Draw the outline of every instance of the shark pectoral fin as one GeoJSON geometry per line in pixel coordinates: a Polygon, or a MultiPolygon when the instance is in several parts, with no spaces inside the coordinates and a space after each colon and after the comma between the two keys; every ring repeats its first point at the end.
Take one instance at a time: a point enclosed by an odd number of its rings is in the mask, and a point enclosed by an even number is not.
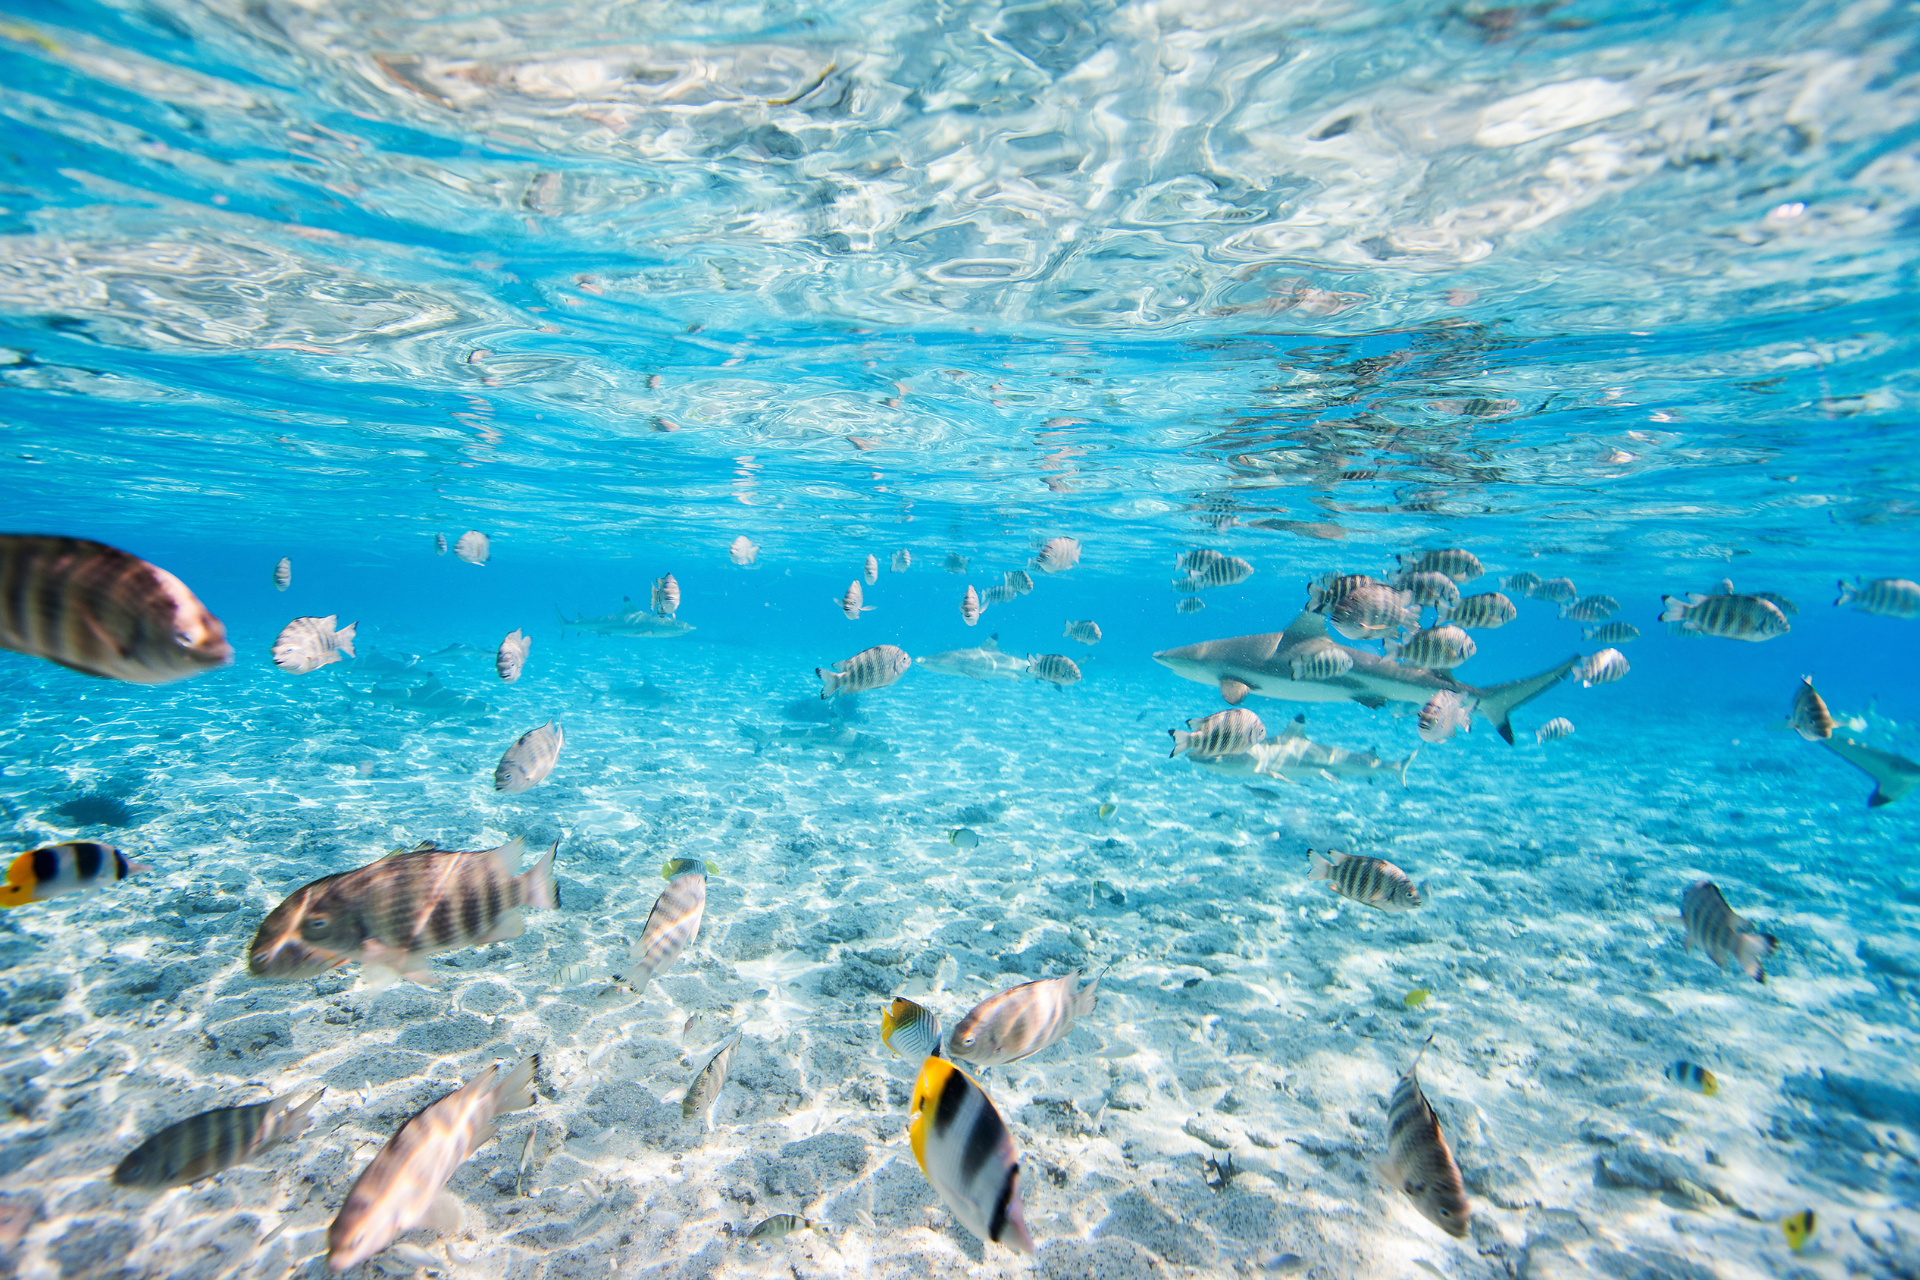
{"type": "Polygon", "coordinates": [[[1219,683],[1219,690],[1224,700],[1231,705],[1239,706],[1252,690],[1251,686],[1239,680],[1229,677],[1222,677],[1219,683]]]}

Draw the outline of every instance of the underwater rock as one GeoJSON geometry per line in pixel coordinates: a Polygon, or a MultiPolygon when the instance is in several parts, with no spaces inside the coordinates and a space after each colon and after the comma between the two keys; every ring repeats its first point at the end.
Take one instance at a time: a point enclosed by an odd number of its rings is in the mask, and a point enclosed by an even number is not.
{"type": "Polygon", "coordinates": [[[1039,1246],[1037,1273],[1043,1280],[1165,1280],[1168,1273],[1155,1256],[1137,1243],[1123,1238],[1101,1238],[1085,1240],[1067,1238],[1045,1241],[1039,1246]]]}
{"type": "Polygon", "coordinates": [[[1160,1259],[1181,1266],[1211,1266],[1219,1255],[1210,1230],[1178,1221],[1138,1189],[1129,1189],[1110,1199],[1108,1216],[1092,1231],[1096,1239],[1116,1237],[1136,1243],[1160,1259]]]}

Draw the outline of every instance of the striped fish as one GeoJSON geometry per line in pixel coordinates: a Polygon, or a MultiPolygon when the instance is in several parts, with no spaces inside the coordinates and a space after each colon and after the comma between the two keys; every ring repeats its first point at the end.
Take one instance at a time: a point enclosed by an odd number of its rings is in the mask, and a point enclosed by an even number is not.
{"type": "Polygon", "coordinates": [[[1416,1080],[1418,1063],[1431,1042],[1430,1036],[1404,1075],[1400,1077],[1389,1104],[1388,1154],[1378,1167],[1388,1182],[1411,1198],[1422,1215],[1457,1239],[1467,1236],[1471,1209],[1460,1173],[1435,1113],[1416,1080]]]}
{"type": "Polygon", "coordinates": [[[68,894],[90,891],[151,869],[146,865],[129,861],[116,847],[92,842],[72,842],[40,847],[17,855],[8,866],[4,885],[0,885],[0,909],[43,901],[68,894]]]}
{"type": "Polygon", "coordinates": [[[1599,626],[1582,628],[1585,639],[1598,641],[1604,644],[1613,645],[1631,642],[1639,637],[1641,633],[1633,624],[1623,621],[1612,621],[1599,626]]]}
{"type": "Polygon", "coordinates": [[[891,573],[899,573],[908,571],[912,564],[912,558],[910,550],[902,549],[891,554],[889,568],[891,573]]]}
{"type": "Polygon", "coordinates": [[[1780,593],[1769,591],[1760,591],[1751,593],[1754,597],[1771,603],[1786,616],[1797,616],[1799,610],[1794,602],[1780,593]]]}
{"type": "Polygon", "coordinates": [[[1340,599],[1327,614],[1329,625],[1347,639],[1361,640],[1381,638],[1393,632],[1418,627],[1418,614],[1408,593],[1387,586],[1375,584],[1356,589],[1340,599]]]}
{"type": "Polygon", "coordinates": [[[944,1059],[929,1056],[923,1064],[910,1103],[909,1140],[917,1162],[947,1208],[960,1224],[982,1241],[992,1241],[1029,1255],[1035,1252],[1018,1193],[1019,1156],[1011,1133],[983,1089],[966,1074],[944,1059]]]}
{"type": "Polygon", "coordinates": [[[694,871],[700,871],[706,874],[718,874],[719,867],[713,861],[690,858],[673,858],[663,865],[661,874],[663,879],[670,882],[679,876],[694,871]]]}
{"type": "Polygon", "coordinates": [[[1458,584],[1471,581],[1483,575],[1485,571],[1480,561],[1471,553],[1463,549],[1427,550],[1416,555],[1401,554],[1398,558],[1402,572],[1440,572],[1458,584]]]}
{"type": "Polygon", "coordinates": [[[517,628],[503,639],[496,654],[496,672],[503,681],[509,683],[516,682],[521,676],[524,664],[530,652],[531,638],[517,628]]]}
{"type": "Polygon", "coordinates": [[[1385,656],[1410,667],[1428,670],[1449,670],[1471,659],[1477,653],[1477,644],[1463,629],[1452,625],[1441,625],[1414,633],[1403,642],[1389,639],[1384,642],[1385,656]]]}
{"type": "Polygon", "coordinates": [[[1504,578],[1501,584],[1505,590],[1518,592],[1531,597],[1542,584],[1542,579],[1537,575],[1527,570],[1504,578]]]}
{"type": "Polygon", "coordinates": [[[881,1035],[883,1042],[895,1055],[912,1060],[919,1060],[929,1056],[938,1056],[941,1052],[939,1018],[932,1011],[904,997],[897,997],[882,1014],[881,1035]]]}
{"type": "Polygon", "coordinates": [[[1330,858],[1309,850],[1311,862],[1310,880],[1328,880],[1336,891],[1353,900],[1387,912],[1397,913],[1415,909],[1423,905],[1420,892],[1405,872],[1385,860],[1333,851],[1330,858]]]}
{"type": "Polygon", "coordinates": [[[1507,596],[1498,591],[1464,597],[1447,614],[1446,621],[1460,627],[1474,629],[1498,629],[1517,618],[1517,608],[1507,596]]]}
{"type": "Polygon", "coordinates": [[[911,666],[911,657],[904,651],[891,643],[871,647],[833,664],[831,669],[815,668],[815,674],[822,682],[821,698],[828,701],[838,695],[861,693],[891,685],[911,666]]]}
{"type": "Polygon", "coordinates": [[[995,994],[974,1007],[955,1026],[947,1038],[947,1056],[986,1067],[1015,1062],[1030,1057],[1069,1034],[1077,1018],[1091,1013],[1097,999],[1100,977],[1080,986],[1078,969],[1061,977],[1026,983],[995,994]]]}
{"type": "Polygon", "coordinates": [[[1713,1073],[1695,1064],[1681,1060],[1672,1063],[1664,1070],[1665,1077],[1689,1089],[1707,1096],[1717,1096],[1718,1082],[1713,1073]]]}
{"type": "Polygon", "coordinates": [[[1307,608],[1310,612],[1326,613],[1349,595],[1365,587],[1383,585],[1364,574],[1327,574],[1309,585],[1307,608]]]}
{"type": "Polygon", "coordinates": [[[1803,677],[1802,686],[1795,691],[1786,727],[1795,730],[1806,741],[1819,741],[1833,738],[1835,722],[1822,698],[1816,693],[1810,677],[1803,677]]]}
{"type": "Polygon", "coordinates": [[[444,533],[436,532],[434,536],[434,547],[436,555],[445,555],[448,550],[448,543],[444,533]]]}
{"type": "Polygon", "coordinates": [[[1760,642],[1788,633],[1792,627],[1776,605],[1751,595],[1721,593],[1712,595],[1690,593],[1685,602],[1673,596],[1662,596],[1664,608],[1659,620],[1678,623],[1688,630],[1711,636],[1753,642],[1760,642]]]}
{"type": "Polygon", "coordinates": [[[962,575],[967,574],[970,558],[955,552],[950,552],[947,556],[944,564],[945,572],[962,575]]]}
{"type": "Polygon", "coordinates": [[[564,728],[550,719],[546,724],[523,733],[504,753],[496,768],[494,782],[496,792],[514,794],[526,791],[547,778],[555,766],[564,742],[564,728]]]}
{"type": "Polygon", "coordinates": [[[453,550],[456,557],[464,562],[478,566],[486,564],[490,558],[490,540],[487,535],[475,530],[468,530],[460,535],[454,544],[453,550]]]}
{"type": "Polygon", "coordinates": [[[649,914],[640,939],[632,948],[630,959],[635,968],[629,984],[638,993],[652,977],[672,964],[695,938],[702,920],[706,898],[706,875],[704,870],[694,869],[676,877],[658,897],[649,914]]]}
{"type": "Polygon", "coordinates": [[[396,975],[420,982],[425,976],[424,959],[438,953],[522,936],[525,909],[548,909],[559,905],[552,872],[558,844],[525,873],[515,874],[525,843],[518,837],[506,845],[486,851],[443,851],[427,841],[410,851],[398,851],[364,867],[312,881],[284,900],[262,921],[250,948],[249,969],[257,977],[283,981],[312,977],[352,960],[360,960],[375,986],[389,983],[396,975]]]}
{"type": "Polygon", "coordinates": [[[676,615],[681,599],[681,591],[676,579],[671,572],[652,582],[651,607],[655,615],[671,619],[676,615]]]}
{"type": "Polygon", "coordinates": [[[777,1214],[764,1220],[749,1231],[745,1238],[749,1243],[768,1242],[780,1239],[795,1232],[813,1228],[815,1224],[810,1220],[795,1214],[777,1214]]]}
{"type": "Polygon", "coordinates": [[[873,610],[874,606],[864,606],[864,597],[860,582],[856,580],[850,583],[849,587],[837,603],[844,615],[850,620],[858,620],[861,612],[873,610]]]}
{"type": "Polygon", "coordinates": [[[1563,740],[1575,733],[1575,728],[1571,721],[1563,717],[1558,717],[1548,721],[1536,729],[1536,743],[1563,740]]]}
{"type": "Polygon", "coordinates": [[[1630,672],[1630,664],[1616,648],[1605,648],[1585,658],[1573,674],[1581,680],[1584,687],[1619,681],[1630,672]]]}
{"type": "Polygon", "coordinates": [[[1173,586],[1176,591],[1192,593],[1207,589],[1234,585],[1245,580],[1255,572],[1253,566],[1243,558],[1228,556],[1212,562],[1182,578],[1173,580],[1173,586]]]}
{"type": "Polygon", "coordinates": [[[296,1106],[290,1106],[291,1098],[279,1098],[252,1105],[209,1110],[159,1130],[123,1158],[113,1172],[112,1181],[118,1185],[154,1188],[184,1185],[249,1160],[278,1142],[288,1141],[307,1130],[310,1111],[325,1091],[322,1087],[296,1106]]]}
{"type": "Polygon", "coordinates": [[[1418,715],[1418,732],[1423,741],[1436,744],[1450,740],[1455,732],[1471,730],[1471,713],[1478,701],[1465,699],[1451,690],[1439,690],[1422,706],[1418,715]]]}
{"type": "Polygon", "coordinates": [[[1098,644],[1103,637],[1103,633],[1097,622],[1091,620],[1069,621],[1064,624],[1063,637],[1089,646],[1098,644]]]}
{"type": "Polygon", "coordinates": [[[159,684],[183,679],[229,663],[233,654],[223,626],[179,579],[154,565],[102,543],[67,537],[0,534],[0,646],[87,674],[141,684],[159,684]]]}
{"type": "Polygon", "coordinates": [[[1352,654],[1344,647],[1330,640],[1324,639],[1304,647],[1299,654],[1291,659],[1290,668],[1292,678],[1297,681],[1323,681],[1337,678],[1352,669],[1354,661],[1352,654]]]}
{"type": "Polygon", "coordinates": [[[712,1055],[690,1084],[682,1100],[683,1120],[699,1118],[705,1129],[711,1130],[713,1113],[721,1091],[726,1082],[732,1059],[741,1041],[741,1033],[736,1032],[734,1036],[712,1055]]]}
{"type": "Polygon", "coordinates": [[[1920,617],[1920,585],[1910,580],[1886,578],[1863,584],[1857,581],[1851,585],[1843,580],[1838,582],[1838,595],[1834,603],[1838,607],[1851,603],[1856,611],[1904,619],[1920,617]]]}
{"type": "Polygon", "coordinates": [[[1196,597],[1188,597],[1177,602],[1175,606],[1176,613],[1187,614],[1198,612],[1206,607],[1204,601],[1196,597]]]}
{"type": "Polygon", "coordinates": [[[1055,654],[1034,655],[1029,653],[1027,657],[1027,673],[1034,678],[1058,686],[1065,686],[1077,682],[1083,677],[1078,664],[1065,655],[1055,654]]]}
{"type": "Polygon", "coordinates": [[[1433,572],[1417,572],[1401,574],[1397,584],[1402,591],[1409,594],[1415,607],[1431,606],[1446,614],[1459,604],[1461,596],[1457,586],[1444,574],[1433,572]]]}
{"type": "Polygon", "coordinates": [[[1620,607],[1618,600],[1608,595],[1601,594],[1587,596],[1561,606],[1560,617],[1581,622],[1602,622],[1618,611],[1620,607]]]}
{"type": "Polygon", "coordinates": [[[1070,537],[1060,536],[1046,541],[1033,559],[1032,564],[1048,574],[1064,572],[1076,567],[1081,557],[1082,547],[1078,541],[1070,537]]]}
{"type": "Polygon", "coordinates": [[[976,625],[984,609],[976,590],[970,583],[965,589],[959,610],[965,625],[970,626],[976,625]]]}
{"type": "Polygon", "coordinates": [[[285,591],[291,583],[291,558],[283,557],[276,563],[272,575],[272,582],[276,590],[285,591]]]}
{"type": "Polygon", "coordinates": [[[357,622],[336,631],[337,614],[323,617],[298,617],[289,622],[279,633],[272,646],[271,655],[275,665],[291,674],[302,675],[339,661],[341,654],[356,656],[353,644],[357,622]]]}
{"type": "Polygon", "coordinates": [[[1752,932],[1753,923],[1735,913],[1712,881],[1703,880],[1693,884],[1683,893],[1682,917],[1685,927],[1685,948],[1689,953],[1697,945],[1723,970],[1737,964],[1754,982],[1766,982],[1762,962],[1777,949],[1778,939],[1772,935],[1752,932]]]}
{"type": "Polygon", "coordinates": [[[1223,552],[1207,548],[1195,548],[1184,552],[1176,558],[1176,570],[1183,576],[1190,576],[1201,572],[1213,565],[1227,559],[1223,552]]]}
{"type": "Polygon", "coordinates": [[[1197,759],[1244,754],[1267,739],[1267,730],[1256,714],[1244,708],[1237,707],[1201,718],[1188,719],[1188,730],[1168,730],[1173,742],[1170,759],[1184,752],[1197,759]]]}
{"type": "Polygon", "coordinates": [[[1530,597],[1545,600],[1552,603],[1563,604],[1570,603],[1578,597],[1577,589],[1572,580],[1562,577],[1538,581],[1538,585],[1527,592],[1530,597]]]}
{"type": "Polygon", "coordinates": [[[443,1228],[459,1218],[458,1206],[444,1195],[447,1182],[469,1156],[495,1136],[497,1116],[534,1104],[532,1082],[540,1058],[530,1056],[501,1079],[498,1063],[490,1064],[463,1087],[427,1106],[407,1121],[360,1174],[328,1232],[328,1263],[334,1271],[344,1271],[386,1249],[400,1234],[424,1224],[443,1228]]]}
{"type": "Polygon", "coordinates": [[[1023,569],[1017,569],[1004,573],[1003,578],[1004,584],[1008,587],[1018,596],[1023,596],[1031,593],[1035,588],[1035,582],[1031,575],[1023,569]]]}
{"type": "Polygon", "coordinates": [[[877,582],[879,571],[879,564],[876,556],[869,554],[864,562],[863,571],[864,580],[867,585],[873,585],[877,582]]]}
{"type": "Polygon", "coordinates": [[[998,604],[1007,603],[1017,598],[1019,593],[1012,587],[1004,584],[998,584],[987,588],[982,595],[983,607],[998,604]]]}

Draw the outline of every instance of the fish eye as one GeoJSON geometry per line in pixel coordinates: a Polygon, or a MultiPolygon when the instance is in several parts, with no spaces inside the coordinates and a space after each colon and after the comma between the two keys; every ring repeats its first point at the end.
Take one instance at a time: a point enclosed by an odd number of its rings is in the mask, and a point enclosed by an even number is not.
{"type": "Polygon", "coordinates": [[[303,937],[313,939],[326,936],[330,931],[331,925],[330,918],[323,915],[317,915],[306,918],[301,924],[300,931],[303,937]]]}

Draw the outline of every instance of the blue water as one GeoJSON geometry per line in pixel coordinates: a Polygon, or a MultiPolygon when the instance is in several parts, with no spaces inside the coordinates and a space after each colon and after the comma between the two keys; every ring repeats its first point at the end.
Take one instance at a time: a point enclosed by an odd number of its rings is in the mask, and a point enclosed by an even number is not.
{"type": "MultiPolygon", "coordinates": [[[[1856,739],[1920,760],[1920,623],[1833,608],[1837,578],[1918,577],[1920,26],[1898,5],[1056,4],[196,5],[10,3],[0,26],[0,529],[97,537],[176,572],[228,626],[235,664],[174,686],[116,686],[0,652],[0,850],[107,839],[153,868],[121,886],[0,913],[0,1277],[318,1277],[325,1232],[358,1171],[405,1117],[494,1061],[541,1053],[541,1098],[454,1175],[464,1227],[411,1233],[363,1274],[511,1277],[1002,1276],[1910,1277],[1920,1271],[1919,795],[1869,810],[1867,775],[1778,726],[1806,674],[1856,739]],[[1322,572],[1388,573],[1396,553],[1457,545],[1505,575],[1569,576],[1642,630],[1618,684],[1561,683],[1514,714],[1514,747],[1479,723],[1390,779],[1243,779],[1167,758],[1167,731],[1226,704],[1151,659],[1164,648],[1285,628],[1322,572]],[[244,949],[263,915],[297,886],[421,840],[481,848],[560,841],[561,909],[532,914],[525,937],[436,960],[432,985],[254,979],[244,949]],[[1060,1045],[985,1078],[1018,1143],[1038,1264],[976,1241],[939,1206],[903,1136],[914,1071],[878,1043],[879,1008],[904,993],[952,1020],[1003,986],[1105,968],[1100,1005],[1060,1045]],[[135,1193],[105,1180],[122,1154],[166,1122],[321,1084],[329,1087],[307,1135],[189,1189],[135,1193]],[[1071,653],[1079,684],[978,683],[919,668],[848,709],[858,745],[797,739],[824,721],[813,669],[885,642],[922,657],[997,637],[1008,654],[1071,653]],[[1431,1033],[1421,1074],[1475,1202],[1469,1238],[1446,1237],[1378,1176],[1393,1080],[1431,1033]],[[673,856],[717,864],[700,939],[637,999],[617,979],[673,856]],[[1783,944],[1762,987],[1681,949],[1680,892],[1702,877],[1783,944]],[[1790,634],[1759,644],[1668,635],[1659,600],[1726,580],[1796,602],[1790,634]],[[1306,879],[1310,846],[1387,857],[1428,891],[1413,915],[1377,915],[1306,879]],[[563,635],[554,613],[605,615],[670,571],[692,633],[663,641],[563,635]],[[267,658],[292,617],[359,621],[359,657],[295,678],[267,658]],[[1083,543],[1081,563],[965,627],[957,605],[1063,534],[1083,543]],[[517,797],[489,785],[504,747],[551,717],[568,737],[552,778],[517,797]],[[667,1100],[734,1028],[744,1041],[709,1134],[667,1100]],[[1173,559],[1198,545],[1245,557],[1255,574],[1176,614],[1173,559]],[[525,677],[501,685],[490,655],[514,627],[534,637],[525,677]],[[427,676],[479,704],[443,711],[392,702],[427,676]],[[870,552],[883,566],[856,623],[834,606],[870,552]],[[432,553],[466,528],[493,538],[484,568],[432,553]],[[769,1246],[740,1237],[778,1211],[820,1224],[769,1246]],[[1663,1078],[1676,1058],[1717,1073],[1711,1099],[1663,1078]],[[1820,1225],[1796,1253],[1777,1224],[1809,1207],[1820,1225]],[[1213,1190],[1200,1161],[1232,1154],[1239,1175],[1213,1190]],[[1067,619],[1100,622],[1092,650],[1060,637],[1067,619]],[[1577,733],[1541,746],[1532,730],[1560,715],[1577,733]],[[737,534],[761,544],[753,569],[727,560],[737,534]]],[[[1266,727],[1398,761],[1420,744],[1410,710],[1250,698],[1266,727]]],[[[1458,674],[1491,685],[1597,649],[1545,602],[1529,599],[1458,674]]]]}

